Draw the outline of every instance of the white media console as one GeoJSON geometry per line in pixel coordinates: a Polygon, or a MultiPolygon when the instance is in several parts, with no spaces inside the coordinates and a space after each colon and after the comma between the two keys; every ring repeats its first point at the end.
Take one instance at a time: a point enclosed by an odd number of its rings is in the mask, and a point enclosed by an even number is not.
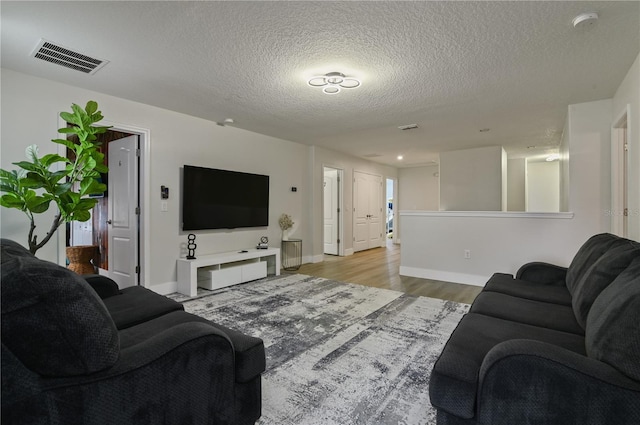
{"type": "Polygon", "coordinates": [[[201,286],[207,289],[217,289],[265,277],[270,274],[275,275],[280,275],[280,248],[269,248],[267,249],[250,249],[245,252],[236,251],[200,256],[193,260],[189,260],[181,258],[177,260],[177,270],[178,292],[192,297],[197,295],[197,287],[201,286]]]}

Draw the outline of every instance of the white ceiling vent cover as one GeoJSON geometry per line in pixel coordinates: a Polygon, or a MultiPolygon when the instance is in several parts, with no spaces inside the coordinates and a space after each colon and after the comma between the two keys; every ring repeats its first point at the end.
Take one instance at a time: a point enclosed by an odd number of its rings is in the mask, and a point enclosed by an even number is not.
{"type": "Polygon", "coordinates": [[[82,54],[65,47],[59,45],[47,40],[41,39],[39,44],[34,50],[31,55],[33,57],[91,75],[107,64],[108,61],[95,58],[82,54]]]}

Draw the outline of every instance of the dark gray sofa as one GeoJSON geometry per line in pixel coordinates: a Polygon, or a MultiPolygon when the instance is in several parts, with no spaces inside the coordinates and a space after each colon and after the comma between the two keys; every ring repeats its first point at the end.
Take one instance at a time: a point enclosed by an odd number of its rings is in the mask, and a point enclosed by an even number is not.
{"type": "Polygon", "coordinates": [[[431,403],[437,408],[437,425],[625,425],[640,424],[640,243],[608,234],[600,234],[592,237],[581,247],[568,268],[542,263],[531,263],[523,266],[515,276],[498,273],[493,275],[450,337],[432,371],[429,387],[431,403]]]}
{"type": "Polygon", "coordinates": [[[2,371],[2,424],[97,424],[253,424],[261,415],[261,373],[266,369],[263,341],[184,312],[181,304],[141,287],[128,288],[120,291],[115,283],[103,276],[91,276],[86,279],[58,265],[37,259],[16,242],[3,239],[1,243],[2,371]]]}

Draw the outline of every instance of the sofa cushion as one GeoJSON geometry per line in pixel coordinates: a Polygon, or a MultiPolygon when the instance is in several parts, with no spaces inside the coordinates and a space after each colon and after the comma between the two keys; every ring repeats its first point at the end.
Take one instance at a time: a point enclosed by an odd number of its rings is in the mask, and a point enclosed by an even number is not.
{"type": "Polygon", "coordinates": [[[235,381],[241,383],[248,382],[261,374],[265,369],[265,352],[262,340],[225,327],[212,322],[204,318],[182,311],[176,311],[120,331],[121,343],[123,349],[142,342],[155,335],[179,324],[192,322],[205,323],[215,328],[229,341],[230,347],[234,349],[235,367],[235,381]]]}
{"type": "Polygon", "coordinates": [[[572,305],[571,295],[565,286],[551,285],[544,285],[539,283],[535,283],[513,278],[511,274],[495,273],[489,280],[482,291],[488,291],[501,293],[531,300],[570,306],[572,305]]]}
{"type": "Polygon", "coordinates": [[[104,299],[103,301],[115,324],[118,329],[124,329],[158,317],[171,312],[185,310],[181,304],[141,286],[133,286],[121,290],[119,294],[114,295],[104,299]]]}
{"type": "Polygon", "coordinates": [[[587,318],[586,339],[586,348],[588,356],[609,364],[624,374],[635,380],[640,382],[640,258],[636,257],[633,261],[595,300],[587,318]]]}
{"type": "MultiPolygon", "coordinates": [[[[571,306],[536,301],[495,292],[483,291],[476,298],[469,312],[481,314],[517,322],[580,335],[584,335],[584,330],[577,322],[571,306]]],[[[544,287],[539,289],[543,291],[544,287]]]]}
{"type": "Polygon", "coordinates": [[[43,376],[62,377],[89,374],[111,367],[119,358],[119,341],[116,328],[100,298],[80,276],[64,267],[29,256],[12,255],[3,243],[1,276],[2,294],[1,302],[2,316],[2,343],[29,369],[43,376]]]}
{"type": "Polygon", "coordinates": [[[510,321],[474,313],[467,313],[454,331],[435,364],[430,379],[430,397],[432,405],[461,418],[469,419],[474,417],[479,372],[486,354],[499,343],[513,339],[530,339],[553,344],[583,355],[585,351],[584,337],[578,335],[510,321]]]}
{"type": "Polygon", "coordinates": [[[633,259],[640,256],[640,244],[627,239],[620,238],[612,244],[611,248],[598,259],[582,276],[580,280],[574,287],[572,295],[572,304],[578,323],[584,328],[586,324],[587,317],[593,303],[598,296],[623,270],[627,268],[633,259]]]}
{"type": "Polygon", "coordinates": [[[587,271],[614,243],[620,239],[619,237],[608,233],[593,235],[582,245],[574,257],[567,271],[566,280],[566,285],[570,293],[573,294],[577,286],[587,271]]]}

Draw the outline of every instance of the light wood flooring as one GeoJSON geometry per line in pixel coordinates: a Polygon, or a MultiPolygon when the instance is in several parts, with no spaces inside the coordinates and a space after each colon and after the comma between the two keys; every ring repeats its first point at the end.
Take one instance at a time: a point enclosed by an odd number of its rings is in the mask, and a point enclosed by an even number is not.
{"type": "Polygon", "coordinates": [[[395,245],[389,242],[386,247],[376,248],[359,252],[353,255],[344,257],[325,255],[323,262],[303,264],[296,272],[303,274],[375,287],[395,290],[414,295],[450,300],[470,304],[483,287],[403,276],[399,276],[400,252],[400,245],[395,245]]]}

